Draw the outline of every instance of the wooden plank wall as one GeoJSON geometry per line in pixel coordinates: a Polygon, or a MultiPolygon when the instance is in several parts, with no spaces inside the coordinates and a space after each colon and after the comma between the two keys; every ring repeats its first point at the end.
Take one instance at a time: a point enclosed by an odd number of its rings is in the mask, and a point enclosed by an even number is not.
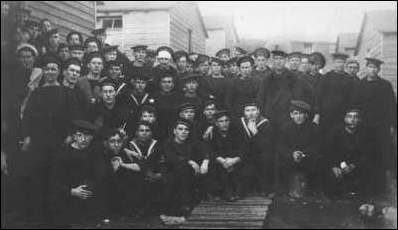
{"type": "MultiPolygon", "coordinates": [[[[362,33],[358,39],[360,39],[359,44],[360,44],[357,51],[357,57],[360,62],[361,68],[362,70],[365,66],[366,62],[365,57],[369,57],[382,58],[382,34],[377,31],[372,25],[366,17],[365,20],[364,25],[362,33]]],[[[362,77],[364,76],[364,72],[360,72],[360,76],[362,77]]]]}
{"type": "Polygon", "coordinates": [[[161,45],[169,45],[169,13],[166,11],[130,11],[122,14],[123,22],[123,29],[108,29],[107,32],[108,37],[107,42],[113,45],[120,45],[122,51],[129,51],[132,46],[139,44],[147,45],[151,48],[157,47],[161,45]]]}
{"type": "Polygon", "coordinates": [[[382,47],[382,60],[384,61],[384,65],[382,65],[381,74],[384,78],[390,81],[393,85],[395,93],[397,93],[397,35],[396,33],[393,33],[389,34],[384,34],[383,36],[382,47]]]}
{"type": "Polygon", "coordinates": [[[180,50],[188,50],[188,29],[192,29],[192,50],[196,52],[205,53],[205,39],[206,39],[200,19],[200,15],[198,13],[196,9],[196,3],[188,2],[179,2],[170,12],[170,45],[173,49],[180,50]]]}
{"type": "Polygon", "coordinates": [[[95,28],[95,5],[94,1],[24,1],[24,6],[32,11],[32,18],[38,20],[38,21],[42,19],[47,18],[55,25],[53,26],[60,30],[60,34],[63,39],[65,39],[67,33],[73,30],[82,33],[84,37],[91,36],[90,32],[95,28]]]}

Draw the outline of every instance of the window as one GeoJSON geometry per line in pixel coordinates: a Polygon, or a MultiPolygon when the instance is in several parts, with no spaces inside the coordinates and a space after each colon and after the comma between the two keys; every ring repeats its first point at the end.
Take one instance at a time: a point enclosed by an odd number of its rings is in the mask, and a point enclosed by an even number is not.
{"type": "Polygon", "coordinates": [[[100,16],[99,21],[102,21],[102,28],[106,28],[115,29],[121,28],[123,27],[123,23],[122,16],[116,16],[112,17],[101,17],[100,16]]]}
{"type": "Polygon", "coordinates": [[[190,29],[188,29],[188,52],[192,52],[192,30],[190,29]]]}

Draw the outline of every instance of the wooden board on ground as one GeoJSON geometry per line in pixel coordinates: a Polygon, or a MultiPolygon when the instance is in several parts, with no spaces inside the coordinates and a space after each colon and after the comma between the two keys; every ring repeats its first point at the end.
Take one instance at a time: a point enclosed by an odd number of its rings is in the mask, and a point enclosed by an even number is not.
{"type": "Polygon", "coordinates": [[[247,198],[233,202],[203,202],[194,209],[188,218],[186,223],[179,228],[186,229],[236,229],[240,228],[247,229],[259,229],[263,228],[265,219],[268,213],[269,207],[272,203],[271,199],[260,197],[247,197],[247,198]]]}

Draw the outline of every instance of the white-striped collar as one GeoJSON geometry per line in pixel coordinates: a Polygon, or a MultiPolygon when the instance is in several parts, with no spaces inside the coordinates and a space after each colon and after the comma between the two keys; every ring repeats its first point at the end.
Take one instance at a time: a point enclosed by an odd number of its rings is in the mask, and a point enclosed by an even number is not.
{"type": "Polygon", "coordinates": [[[144,157],[140,148],[139,148],[137,143],[136,143],[134,139],[130,141],[130,143],[141,157],[147,158],[152,154],[154,147],[157,142],[158,141],[153,139],[152,138],[151,143],[147,151],[146,157],[145,155],[144,157]]]}
{"type": "Polygon", "coordinates": [[[136,105],[140,105],[144,104],[149,96],[149,95],[147,92],[142,99],[141,102],[138,102],[137,98],[132,94],[130,95],[132,99],[133,99],[136,104],[136,105]]]}

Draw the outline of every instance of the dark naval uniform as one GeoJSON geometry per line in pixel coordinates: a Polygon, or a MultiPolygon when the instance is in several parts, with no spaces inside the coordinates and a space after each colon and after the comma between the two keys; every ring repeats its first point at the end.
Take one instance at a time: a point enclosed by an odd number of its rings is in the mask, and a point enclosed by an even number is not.
{"type": "Polygon", "coordinates": [[[331,127],[342,121],[344,117],[345,111],[349,105],[352,97],[352,93],[354,89],[354,81],[345,73],[340,73],[332,71],[324,75],[319,82],[318,87],[316,91],[315,98],[314,112],[320,114],[320,121],[321,133],[326,134],[331,127]]]}
{"type": "Polygon", "coordinates": [[[244,187],[247,189],[254,189],[261,193],[265,192],[269,192],[273,189],[274,163],[274,154],[272,153],[271,140],[272,129],[270,123],[267,119],[260,117],[256,125],[258,130],[258,134],[253,134],[248,128],[245,120],[242,116],[235,124],[237,125],[239,136],[243,141],[245,147],[246,145],[245,154],[243,160],[246,166],[242,173],[246,178],[244,179],[245,183],[244,187]]]}
{"type": "Polygon", "coordinates": [[[226,93],[226,101],[225,103],[229,111],[234,115],[238,117],[242,114],[244,104],[249,102],[253,102],[256,98],[260,85],[261,80],[251,75],[250,77],[233,79],[226,93]]]}
{"type": "Polygon", "coordinates": [[[394,157],[393,151],[394,153],[392,138],[390,131],[391,127],[397,128],[397,107],[396,98],[391,83],[379,77],[374,80],[370,81],[366,78],[361,80],[354,100],[361,108],[363,116],[363,122],[369,132],[373,134],[374,142],[378,151],[374,153],[375,161],[380,167],[373,172],[378,176],[380,184],[374,186],[382,187],[385,177],[384,172],[386,170],[391,170],[396,169],[396,154],[394,157]]]}
{"type": "Polygon", "coordinates": [[[374,186],[375,181],[372,170],[373,167],[379,167],[373,160],[378,157],[371,154],[375,149],[372,143],[368,132],[364,129],[360,127],[353,133],[348,132],[342,124],[335,125],[327,137],[326,165],[325,170],[327,170],[325,176],[325,190],[332,195],[342,195],[348,192],[355,192],[364,195],[369,195],[379,188],[374,186]],[[332,167],[336,167],[341,168],[344,161],[346,165],[353,164],[355,165],[355,169],[341,178],[336,178],[332,172],[332,167]]]}

